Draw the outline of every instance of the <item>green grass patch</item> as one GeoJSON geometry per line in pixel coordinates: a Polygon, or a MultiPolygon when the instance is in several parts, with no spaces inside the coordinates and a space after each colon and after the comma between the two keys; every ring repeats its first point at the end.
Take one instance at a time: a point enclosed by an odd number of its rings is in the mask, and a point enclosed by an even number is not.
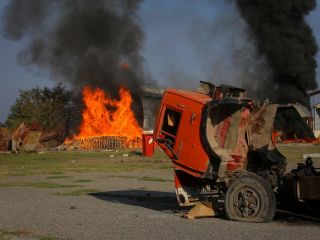
{"type": "Polygon", "coordinates": [[[66,172],[62,171],[48,171],[48,174],[53,175],[62,175],[66,172]]]}
{"type": "Polygon", "coordinates": [[[68,184],[62,184],[46,182],[10,182],[8,183],[0,183],[0,189],[1,187],[3,188],[20,187],[24,187],[43,188],[52,189],[57,188],[69,188],[78,187],[82,187],[82,185],[68,184]]]}
{"type": "MultiPolygon", "coordinates": [[[[106,152],[53,152],[46,152],[42,154],[32,153],[4,154],[0,154],[0,177],[9,176],[21,176],[45,174],[55,175],[59,178],[70,173],[108,172],[109,173],[125,172],[139,170],[141,171],[151,169],[172,169],[172,163],[164,153],[158,149],[157,149],[154,156],[150,158],[143,157],[139,151],[125,150],[106,152]],[[129,154],[129,157],[123,157],[124,152],[125,153],[129,154]],[[114,155],[114,157],[110,159],[110,155],[114,155]]],[[[316,153],[320,152],[320,146],[304,146],[301,144],[296,146],[279,146],[278,149],[286,156],[289,161],[302,161],[302,155],[306,153],[316,153]]],[[[152,180],[146,178],[141,180],[152,181],[152,180]]],[[[55,177],[51,176],[47,179],[55,179],[55,177]]],[[[161,181],[161,179],[153,181],[161,181]]]]}
{"type": "Polygon", "coordinates": [[[42,154],[32,153],[24,153],[0,155],[0,176],[4,176],[8,175],[19,176],[41,174],[64,175],[69,172],[81,173],[96,172],[119,172],[150,169],[167,169],[172,168],[171,162],[162,151],[156,151],[155,157],[149,158],[145,158],[127,151],[130,157],[123,157],[122,155],[126,151],[121,151],[117,152],[46,152],[42,154]],[[109,158],[110,154],[116,155],[114,158],[109,158]]]}
{"type": "Polygon", "coordinates": [[[87,179],[80,179],[73,182],[78,183],[82,183],[93,182],[93,180],[87,179]]]}
{"type": "Polygon", "coordinates": [[[90,193],[98,192],[101,190],[95,189],[77,189],[79,190],[75,190],[67,192],[61,192],[55,193],[55,195],[62,196],[77,196],[86,195],[90,193]]]}
{"type": "Polygon", "coordinates": [[[162,178],[156,177],[142,176],[144,177],[139,178],[139,180],[143,181],[147,181],[162,182],[172,182],[173,180],[166,179],[162,178]]]}
{"type": "Polygon", "coordinates": [[[74,178],[72,176],[58,175],[54,176],[48,176],[47,179],[61,179],[74,178]]]}

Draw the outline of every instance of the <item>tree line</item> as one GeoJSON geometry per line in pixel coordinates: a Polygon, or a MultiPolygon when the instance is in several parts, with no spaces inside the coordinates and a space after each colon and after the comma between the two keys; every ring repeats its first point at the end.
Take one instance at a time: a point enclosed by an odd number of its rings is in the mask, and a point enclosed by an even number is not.
{"type": "Polygon", "coordinates": [[[4,126],[12,130],[16,129],[19,125],[23,122],[30,126],[35,125],[42,130],[50,130],[54,129],[58,126],[64,126],[66,130],[72,120],[72,113],[74,112],[75,106],[73,99],[73,95],[72,91],[68,90],[65,85],[60,82],[52,88],[45,87],[43,88],[36,87],[29,90],[20,90],[17,99],[10,109],[9,114],[4,126]]]}

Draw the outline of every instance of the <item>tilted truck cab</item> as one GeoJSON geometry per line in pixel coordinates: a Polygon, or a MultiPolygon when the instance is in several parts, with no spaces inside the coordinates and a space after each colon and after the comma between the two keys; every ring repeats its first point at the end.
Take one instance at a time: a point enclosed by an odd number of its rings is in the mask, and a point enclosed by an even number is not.
{"type": "Polygon", "coordinates": [[[220,210],[224,210],[230,219],[255,222],[261,222],[270,221],[274,216],[276,205],[275,194],[285,173],[286,163],[285,157],[276,149],[273,134],[276,126],[275,121],[283,109],[290,109],[297,112],[302,125],[306,124],[299,113],[305,111],[304,107],[294,104],[283,105],[266,103],[261,104],[245,97],[245,90],[228,86],[217,87],[211,84],[202,82],[199,91],[192,91],[169,89],[164,93],[154,133],[154,138],[157,143],[172,160],[174,167],[175,188],[179,205],[184,206],[194,205],[205,202],[207,206],[213,205],[216,213],[220,210]]]}
{"type": "Polygon", "coordinates": [[[209,157],[203,148],[200,138],[198,137],[201,126],[202,113],[205,106],[211,99],[207,96],[199,93],[183,91],[166,90],[164,95],[158,120],[156,132],[157,134],[156,139],[158,143],[172,160],[177,170],[181,170],[188,173],[193,176],[203,178],[205,175],[209,162],[209,157]]]}

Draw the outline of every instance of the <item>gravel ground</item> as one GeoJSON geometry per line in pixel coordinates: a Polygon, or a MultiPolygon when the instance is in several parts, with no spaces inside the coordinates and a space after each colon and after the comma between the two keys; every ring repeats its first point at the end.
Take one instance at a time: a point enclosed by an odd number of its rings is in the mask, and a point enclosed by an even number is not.
{"type": "Polygon", "coordinates": [[[176,202],[171,170],[146,170],[141,172],[98,174],[68,174],[68,178],[48,179],[48,176],[12,176],[0,179],[0,183],[13,182],[49,182],[63,184],[79,184],[84,186],[79,189],[87,188],[99,190],[92,194],[85,194],[77,196],[62,196],[55,193],[65,193],[78,188],[63,188],[45,189],[28,187],[0,187],[0,239],[15,239],[19,240],[44,239],[77,239],[81,240],[122,239],[227,239],[286,239],[290,240],[299,239],[318,239],[320,232],[320,224],[308,222],[298,219],[293,219],[289,217],[277,216],[273,222],[260,224],[246,223],[229,221],[222,218],[206,218],[194,220],[188,220],[181,217],[185,210],[179,208],[176,202]],[[30,233],[28,237],[9,233],[1,235],[1,230],[12,231],[20,230],[30,233]],[[157,177],[158,181],[143,181],[143,177],[157,177]]]}

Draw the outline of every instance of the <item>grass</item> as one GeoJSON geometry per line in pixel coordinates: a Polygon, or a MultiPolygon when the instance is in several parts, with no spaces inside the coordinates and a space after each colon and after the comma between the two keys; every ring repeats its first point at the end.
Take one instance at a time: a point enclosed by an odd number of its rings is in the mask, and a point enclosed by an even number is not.
{"type": "Polygon", "coordinates": [[[73,182],[78,183],[82,183],[93,182],[93,180],[87,179],[80,179],[73,182]]]}
{"type": "Polygon", "coordinates": [[[144,176],[140,178],[139,179],[139,180],[144,181],[148,181],[163,182],[172,182],[173,180],[166,179],[162,178],[154,177],[144,176]]]}
{"type": "Polygon", "coordinates": [[[23,237],[24,240],[26,236],[27,237],[29,238],[29,237],[33,239],[33,238],[37,238],[40,240],[57,240],[59,239],[54,237],[48,236],[37,236],[30,231],[31,230],[26,229],[11,231],[0,229],[0,240],[5,240],[14,239],[18,239],[15,237],[23,237]]]}
{"type": "MultiPolygon", "coordinates": [[[[56,175],[54,176],[49,176],[48,179],[66,178],[66,174],[70,172],[75,173],[106,172],[125,172],[137,170],[158,169],[172,169],[172,163],[162,151],[156,150],[153,158],[144,158],[139,151],[121,150],[122,151],[102,152],[46,152],[42,154],[32,153],[4,154],[0,154],[0,176],[15,176],[32,175],[45,174],[56,175]],[[125,153],[129,154],[129,157],[123,157],[124,152],[125,153]],[[114,157],[110,159],[110,155],[114,155],[114,157]]],[[[284,145],[277,148],[290,160],[295,161],[302,160],[302,155],[306,153],[315,153],[320,152],[320,146],[305,146],[301,145],[295,146],[284,145]]],[[[163,181],[163,179],[142,178],[141,180],[150,181],[163,181]]]]}
{"type": "Polygon", "coordinates": [[[302,161],[303,159],[303,154],[314,153],[320,153],[320,145],[307,145],[303,146],[303,144],[291,145],[282,144],[277,147],[280,152],[289,160],[287,161],[302,161]]]}
{"type": "Polygon", "coordinates": [[[16,239],[14,238],[17,237],[30,237],[32,234],[30,230],[22,229],[24,230],[18,230],[12,231],[4,230],[0,229],[0,240],[16,239]]]}
{"type": "Polygon", "coordinates": [[[140,156],[134,152],[126,151],[129,154],[129,157],[123,157],[122,155],[125,151],[120,151],[116,152],[46,152],[42,154],[32,153],[24,153],[0,155],[0,177],[8,175],[18,176],[42,174],[49,174],[61,176],[69,172],[83,173],[92,172],[119,172],[149,169],[172,169],[172,164],[162,151],[156,151],[155,157],[149,158],[145,158],[140,156]],[[112,158],[108,157],[112,154],[112,155],[116,156],[112,158]]]}
{"type": "Polygon", "coordinates": [[[43,240],[58,240],[58,238],[47,236],[45,237],[41,237],[38,239],[43,240]]]}
{"type": "Polygon", "coordinates": [[[55,176],[48,176],[47,179],[61,179],[74,178],[71,176],[57,175],[55,176]]]}
{"type": "Polygon", "coordinates": [[[62,196],[77,196],[86,195],[90,193],[98,192],[101,190],[96,189],[92,189],[88,188],[90,189],[80,189],[67,192],[61,192],[55,193],[55,195],[62,196]]]}
{"type": "Polygon", "coordinates": [[[69,188],[78,187],[82,187],[82,185],[68,184],[61,184],[46,182],[10,182],[6,183],[0,183],[0,188],[24,187],[41,188],[51,189],[58,188],[69,188]]]}

